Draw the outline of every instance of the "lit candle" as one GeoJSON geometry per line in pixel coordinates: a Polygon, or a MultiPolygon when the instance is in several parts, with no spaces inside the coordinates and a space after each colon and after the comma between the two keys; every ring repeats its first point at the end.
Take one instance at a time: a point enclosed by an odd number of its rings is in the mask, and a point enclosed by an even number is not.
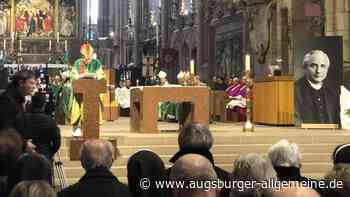
{"type": "Polygon", "coordinates": [[[52,43],[50,39],[49,41],[49,51],[51,51],[52,47],[52,43]]]}
{"type": "Polygon", "coordinates": [[[66,39],[64,45],[65,49],[64,47],[65,51],[67,51],[67,41],[66,39]]]}
{"type": "Polygon", "coordinates": [[[19,49],[21,53],[22,50],[22,40],[19,40],[19,49]]]}
{"type": "Polygon", "coordinates": [[[245,69],[246,71],[250,71],[250,55],[246,54],[248,55],[245,55],[245,69]]]}
{"type": "Polygon", "coordinates": [[[57,43],[59,43],[60,39],[60,34],[61,33],[57,32],[57,43]]]}
{"type": "Polygon", "coordinates": [[[5,52],[6,49],[6,39],[4,39],[3,44],[3,48],[5,52]]]}
{"type": "Polygon", "coordinates": [[[190,74],[195,74],[195,63],[193,59],[190,61],[190,74]]]}

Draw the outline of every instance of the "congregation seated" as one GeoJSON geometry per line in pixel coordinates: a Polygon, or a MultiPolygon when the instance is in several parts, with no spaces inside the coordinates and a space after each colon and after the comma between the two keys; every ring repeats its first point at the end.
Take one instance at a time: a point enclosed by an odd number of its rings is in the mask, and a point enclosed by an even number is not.
{"type": "Polygon", "coordinates": [[[6,196],[8,189],[8,180],[9,172],[12,166],[14,166],[17,160],[23,152],[24,148],[24,144],[22,139],[21,137],[15,130],[11,129],[8,129],[0,131],[0,196],[6,196]]]}
{"type": "Polygon", "coordinates": [[[305,187],[301,187],[296,186],[292,187],[288,187],[282,188],[278,190],[274,190],[272,194],[272,197],[321,197],[315,190],[310,188],[305,187]]]}
{"type": "Polygon", "coordinates": [[[13,167],[11,169],[9,173],[8,182],[8,193],[10,193],[15,186],[20,182],[22,181],[39,180],[44,181],[51,185],[52,185],[52,179],[53,175],[52,173],[53,171],[52,166],[48,159],[43,155],[34,152],[32,153],[25,153],[20,156],[13,167]]]}
{"type": "Polygon", "coordinates": [[[127,166],[127,171],[128,183],[130,191],[133,197],[166,197],[166,189],[156,188],[156,185],[155,181],[165,180],[165,167],[163,162],[160,157],[156,154],[150,151],[143,150],[134,154],[129,158],[127,166]],[[150,186],[147,190],[140,188],[140,181],[146,177],[150,182],[150,186]]]}
{"type": "Polygon", "coordinates": [[[332,170],[325,175],[325,179],[327,183],[329,183],[334,180],[343,182],[342,183],[342,187],[334,189],[329,189],[325,190],[324,188],[322,195],[324,197],[344,197],[349,196],[350,190],[350,144],[344,144],[337,146],[334,151],[332,156],[333,158],[333,166],[332,170]]]}
{"type": "Polygon", "coordinates": [[[298,182],[310,180],[306,177],[302,176],[300,172],[301,162],[301,153],[299,152],[299,148],[297,144],[293,143],[290,143],[288,140],[282,139],[275,144],[271,146],[268,152],[268,155],[277,174],[278,179],[282,181],[298,181],[298,182]]]}
{"type": "Polygon", "coordinates": [[[214,83],[214,88],[212,89],[216,90],[225,91],[227,88],[228,87],[226,83],[225,84],[225,80],[224,77],[216,77],[214,83]]]}
{"type": "Polygon", "coordinates": [[[10,197],[57,197],[56,193],[54,191],[50,185],[47,182],[38,180],[34,180],[32,181],[23,181],[16,185],[16,186],[13,190],[10,195],[10,197]]]}
{"type": "Polygon", "coordinates": [[[52,159],[55,154],[59,149],[61,144],[61,139],[60,130],[56,122],[49,116],[45,114],[45,110],[46,96],[41,94],[36,93],[32,98],[32,111],[30,112],[22,113],[16,117],[14,125],[16,129],[22,136],[23,140],[30,140],[36,146],[35,151],[44,155],[48,160],[52,161],[52,159]]]}
{"type": "Polygon", "coordinates": [[[234,161],[234,168],[232,174],[232,181],[249,181],[252,183],[251,186],[246,186],[241,188],[237,187],[232,188],[231,192],[230,197],[258,197],[271,196],[273,189],[264,187],[262,185],[257,183],[259,182],[271,180],[275,180],[277,179],[275,170],[274,170],[272,165],[270,159],[258,154],[254,153],[250,153],[245,155],[241,155],[238,159],[234,161]],[[255,183],[251,182],[255,180],[255,183]]]}
{"type": "Polygon", "coordinates": [[[81,148],[80,153],[80,158],[82,166],[85,170],[85,175],[76,183],[66,188],[57,194],[60,197],[77,197],[75,196],[94,197],[98,196],[105,197],[113,197],[117,196],[130,197],[131,195],[129,191],[127,186],[122,183],[112,174],[111,169],[114,159],[115,150],[111,142],[105,140],[91,139],[92,140],[85,141],[81,148]]]}
{"type": "MultiPolygon", "coordinates": [[[[182,156],[176,161],[171,170],[169,180],[176,181],[186,181],[188,187],[189,181],[217,181],[218,177],[215,171],[211,162],[206,158],[200,155],[196,154],[188,154],[183,156],[182,156]]],[[[217,188],[207,188],[203,187],[199,188],[179,188],[181,187],[172,189],[172,194],[168,196],[177,197],[215,197],[219,195],[220,190],[217,188]]]]}
{"type": "MultiPolygon", "coordinates": [[[[201,155],[206,158],[210,161],[219,179],[223,181],[229,180],[229,173],[219,167],[215,166],[214,158],[210,150],[213,145],[213,137],[209,128],[203,125],[199,124],[188,124],[181,129],[178,138],[178,142],[180,150],[172,157],[169,162],[174,163],[181,157],[188,154],[197,154],[201,155]]],[[[225,197],[229,196],[229,189],[223,189],[220,193],[220,197],[225,197]]],[[[167,176],[169,176],[172,167],[167,169],[167,176]]]]}

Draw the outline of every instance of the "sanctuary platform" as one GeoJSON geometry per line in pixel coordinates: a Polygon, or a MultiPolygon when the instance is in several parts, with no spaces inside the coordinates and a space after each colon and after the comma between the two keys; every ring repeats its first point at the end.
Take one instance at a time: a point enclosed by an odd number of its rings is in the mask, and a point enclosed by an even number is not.
{"type": "MultiPolygon", "coordinates": [[[[325,129],[327,130],[313,129],[306,130],[294,127],[274,127],[270,126],[256,125],[255,132],[251,133],[242,132],[242,123],[227,123],[215,122],[209,125],[214,137],[214,145],[212,151],[216,165],[223,168],[229,172],[233,170],[233,161],[241,154],[249,153],[253,152],[266,154],[269,147],[280,139],[285,138],[298,144],[303,157],[302,160],[302,171],[303,175],[315,178],[322,178],[326,172],[330,170],[332,165],[331,156],[332,152],[336,145],[350,142],[350,131],[325,129]]],[[[177,134],[178,125],[174,123],[158,122],[159,129],[163,132],[155,134],[130,133],[129,118],[120,118],[116,121],[112,122],[106,122],[101,128],[101,138],[108,139],[112,138],[117,140],[117,146],[121,155],[114,163],[112,168],[115,175],[123,182],[127,182],[127,172],[126,168],[128,158],[134,153],[143,149],[147,149],[155,152],[162,158],[168,168],[171,164],[169,161],[170,157],[178,150],[177,140],[178,132],[177,134]]],[[[69,141],[72,139],[71,134],[72,128],[69,126],[60,126],[63,140],[60,151],[66,173],[69,183],[74,183],[85,173],[79,161],[69,161],[69,141]]]]}

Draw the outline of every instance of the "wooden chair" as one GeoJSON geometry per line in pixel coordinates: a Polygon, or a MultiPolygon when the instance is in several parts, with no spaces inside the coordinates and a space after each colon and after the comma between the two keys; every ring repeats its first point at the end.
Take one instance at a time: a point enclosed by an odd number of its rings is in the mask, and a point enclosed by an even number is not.
{"type": "Polygon", "coordinates": [[[214,118],[215,121],[218,116],[221,122],[226,122],[227,120],[226,109],[225,107],[227,98],[228,98],[226,93],[225,91],[221,91],[213,90],[210,94],[210,111],[211,111],[210,115],[214,118]]]}

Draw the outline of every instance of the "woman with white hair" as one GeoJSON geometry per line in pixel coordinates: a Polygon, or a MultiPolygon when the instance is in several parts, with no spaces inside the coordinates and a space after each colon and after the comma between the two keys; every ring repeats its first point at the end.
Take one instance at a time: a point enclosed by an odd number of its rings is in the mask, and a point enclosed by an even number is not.
{"type": "Polygon", "coordinates": [[[277,176],[279,180],[290,181],[305,181],[310,180],[300,174],[301,160],[301,153],[300,153],[298,145],[294,143],[290,143],[287,139],[282,139],[275,144],[271,146],[268,152],[268,155],[276,172],[277,172],[277,176]]]}

